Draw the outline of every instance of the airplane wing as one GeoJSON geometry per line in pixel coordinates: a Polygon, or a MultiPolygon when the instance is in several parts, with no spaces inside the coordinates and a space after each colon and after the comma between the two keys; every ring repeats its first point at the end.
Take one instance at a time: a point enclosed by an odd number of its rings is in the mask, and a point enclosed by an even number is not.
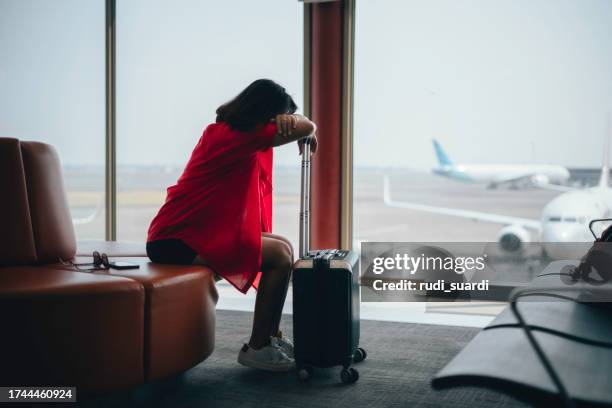
{"type": "Polygon", "coordinates": [[[577,188],[565,185],[554,184],[546,182],[534,182],[534,187],[535,187],[547,190],[562,192],[574,191],[580,189],[578,188],[577,188]]]}
{"type": "Polygon", "coordinates": [[[390,207],[401,208],[432,213],[466,218],[478,221],[482,221],[507,225],[519,225],[525,228],[540,231],[541,225],[539,220],[515,217],[461,209],[433,206],[422,204],[406,202],[396,201],[392,199],[390,191],[390,184],[388,176],[384,175],[384,187],[383,198],[385,205],[390,207]]]}
{"type": "Polygon", "coordinates": [[[547,176],[537,173],[525,173],[518,175],[511,175],[501,176],[496,180],[488,184],[488,188],[494,188],[501,185],[518,185],[520,184],[525,187],[530,186],[538,188],[551,190],[555,191],[564,192],[575,190],[575,188],[563,185],[550,183],[547,176]]]}
{"type": "Polygon", "coordinates": [[[101,202],[99,202],[96,207],[96,208],[93,213],[90,214],[84,217],[78,218],[76,218],[72,217],[72,221],[73,225],[85,225],[90,223],[94,221],[102,212],[103,207],[101,202]]]}

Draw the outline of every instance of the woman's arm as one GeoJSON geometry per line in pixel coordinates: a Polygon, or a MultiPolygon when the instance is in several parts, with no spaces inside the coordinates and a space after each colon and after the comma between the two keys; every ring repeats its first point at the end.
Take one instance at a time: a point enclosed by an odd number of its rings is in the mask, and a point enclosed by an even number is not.
{"type": "Polygon", "coordinates": [[[277,115],[275,119],[273,119],[277,126],[277,134],[275,135],[273,145],[278,146],[302,139],[308,137],[314,136],[316,129],[316,124],[307,118],[301,115],[291,115],[283,114],[281,115],[277,115]]]}

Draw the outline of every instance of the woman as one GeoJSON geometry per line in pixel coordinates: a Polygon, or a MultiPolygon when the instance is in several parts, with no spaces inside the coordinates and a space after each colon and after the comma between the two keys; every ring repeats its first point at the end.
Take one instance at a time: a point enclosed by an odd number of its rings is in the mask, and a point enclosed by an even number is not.
{"type": "MultiPolygon", "coordinates": [[[[296,105],[285,89],[271,80],[262,79],[254,82],[233,99],[217,109],[216,122],[206,128],[177,183],[168,188],[165,202],[150,225],[147,242],[147,253],[152,262],[178,264],[201,264],[209,267],[245,294],[254,283],[260,270],[262,275],[258,281],[252,333],[249,341],[239,352],[238,361],[245,366],[272,371],[287,371],[294,367],[293,346],[290,340],[282,336],[279,325],[288,287],[293,260],[293,249],[285,238],[271,234],[272,172],[273,147],[312,136],[311,151],[316,152],[315,124],[303,116],[295,115],[296,105]]],[[[298,141],[301,153],[304,145],[298,141]]]]}

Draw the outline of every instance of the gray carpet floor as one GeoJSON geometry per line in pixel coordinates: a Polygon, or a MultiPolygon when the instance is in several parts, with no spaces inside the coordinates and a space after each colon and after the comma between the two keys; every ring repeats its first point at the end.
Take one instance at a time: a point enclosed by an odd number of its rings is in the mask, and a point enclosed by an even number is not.
{"type": "MultiPolygon", "coordinates": [[[[318,407],[322,408],[343,407],[466,407],[525,407],[527,404],[499,392],[476,387],[461,387],[442,391],[431,389],[430,378],[477,334],[478,329],[460,327],[369,321],[362,321],[361,344],[368,352],[368,359],[356,365],[361,375],[357,383],[346,386],[339,382],[339,368],[318,370],[311,382],[303,383],[298,381],[294,373],[268,373],[249,369],[236,363],[238,350],[250,333],[252,313],[218,310],[216,347],[212,356],[202,363],[176,378],[141,387],[128,393],[90,399],[70,406],[99,407],[114,407],[137,406],[178,408],[187,407],[283,407],[318,407]]],[[[291,336],[291,316],[283,316],[283,332],[291,336]]]]}

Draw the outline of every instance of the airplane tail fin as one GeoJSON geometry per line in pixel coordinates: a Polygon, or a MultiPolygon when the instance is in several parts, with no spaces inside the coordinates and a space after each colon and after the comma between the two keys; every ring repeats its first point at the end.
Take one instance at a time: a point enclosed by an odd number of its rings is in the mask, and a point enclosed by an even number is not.
{"type": "Polygon", "coordinates": [[[599,184],[600,188],[609,188],[609,177],[610,165],[609,161],[610,147],[610,140],[612,137],[612,120],[609,114],[608,118],[607,133],[605,136],[604,146],[603,153],[603,160],[601,174],[599,184]]]}
{"type": "Polygon", "coordinates": [[[434,139],[432,140],[438,162],[440,166],[453,166],[453,164],[437,140],[434,139]]]}

